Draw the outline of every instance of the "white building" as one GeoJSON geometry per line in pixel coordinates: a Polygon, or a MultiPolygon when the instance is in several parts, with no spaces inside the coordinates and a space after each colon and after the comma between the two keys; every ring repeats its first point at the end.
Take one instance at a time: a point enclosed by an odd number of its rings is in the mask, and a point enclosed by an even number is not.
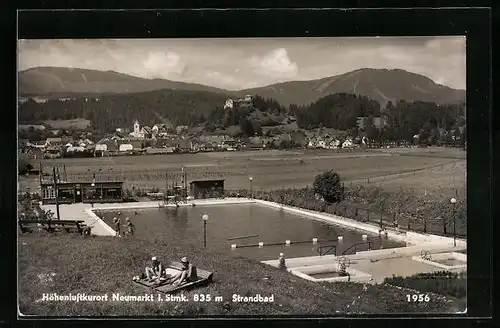
{"type": "Polygon", "coordinates": [[[351,139],[347,139],[343,142],[342,147],[343,148],[349,148],[353,147],[353,143],[351,139]]]}
{"type": "Polygon", "coordinates": [[[144,138],[144,131],[142,131],[138,122],[137,120],[134,124],[133,128],[133,132],[130,133],[130,136],[137,138],[144,138]]]}
{"type": "Polygon", "coordinates": [[[105,144],[96,144],[95,149],[95,151],[107,151],[107,145],[105,144]]]}
{"type": "Polygon", "coordinates": [[[67,152],[81,152],[85,151],[85,147],[80,147],[82,146],[74,147],[72,146],[67,148],[67,152]]]}
{"type": "Polygon", "coordinates": [[[229,100],[226,100],[224,107],[224,109],[232,109],[234,105],[234,103],[232,99],[227,99],[229,100]]]}
{"type": "Polygon", "coordinates": [[[133,149],[133,145],[131,144],[121,144],[119,147],[119,151],[132,151],[133,149]]]}

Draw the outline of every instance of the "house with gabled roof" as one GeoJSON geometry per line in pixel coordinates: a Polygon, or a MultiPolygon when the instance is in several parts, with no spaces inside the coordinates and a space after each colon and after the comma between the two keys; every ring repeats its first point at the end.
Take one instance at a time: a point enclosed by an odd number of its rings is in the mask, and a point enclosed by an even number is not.
{"type": "Polygon", "coordinates": [[[354,145],[352,139],[348,138],[342,143],[342,148],[352,148],[354,145]]]}
{"type": "Polygon", "coordinates": [[[176,142],[176,148],[178,152],[188,152],[193,149],[192,148],[193,144],[191,140],[189,139],[177,139],[176,142]]]}
{"type": "Polygon", "coordinates": [[[51,138],[47,138],[46,141],[46,146],[58,146],[63,144],[62,139],[61,137],[55,137],[51,138]]]}
{"type": "Polygon", "coordinates": [[[95,147],[95,151],[117,151],[119,147],[119,146],[116,140],[113,140],[109,138],[103,138],[96,143],[95,147]]]}

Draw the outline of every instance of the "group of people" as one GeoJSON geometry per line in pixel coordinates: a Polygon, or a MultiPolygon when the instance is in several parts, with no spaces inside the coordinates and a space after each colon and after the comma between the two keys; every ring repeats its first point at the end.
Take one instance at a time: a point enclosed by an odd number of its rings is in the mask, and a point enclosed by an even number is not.
{"type": "Polygon", "coordinates": [[[122,232],[121,212],[118,212],[118,216],[113,218],[114,229],[116,234],[115,236],[117,237],[128,236],[133,237],[134,235],[135,230],[135,226],[131,221],[129,217],[126,217],[123,231],[122,232]]]}
{"type": "Polygon", "coordinates": [[[152,263],[152,267],[146,267],[144,272],[141,277],[137,276],[133,278],[134,282],[145,278],[148,282],[154,282],[158,283],[171,284],[175,286],[185,283],[195,281],[197,280],[197,276],[196,267],[191,264],[186,257],[182,257],[180,260],[182,266],[179,272],[172,275],[168,273],[166,269],[162,264],[155,255],[151,258],[152,263]]]}

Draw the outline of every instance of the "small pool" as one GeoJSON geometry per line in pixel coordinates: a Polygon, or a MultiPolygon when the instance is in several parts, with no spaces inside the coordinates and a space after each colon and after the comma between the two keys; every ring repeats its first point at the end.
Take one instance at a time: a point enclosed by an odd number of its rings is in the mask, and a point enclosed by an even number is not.
{"type": "Polygon", "coordinates": [[[331,272],[313,273],[307,274],[310,276],[316,279],[334,278],[341,277],[340,273],[336,271],[329,271],[331,272]]]}
{"type": "MultiPolygon", "coordinates": [[[[209,218],[206,225],[207,243],[207,248],[218,251],[261,261],[276,259],[281,252],[287,257],[317,256],[321,246],[335,245],[338,256],[344,251],[353,252],[352,244],[361,243],[355,247],[357,251],[368,250],[369,245],[363,240],[362,235],[367,233],[336,226],[281,210],[253,203],[254,204],[221,205],[133,210],[121,211],[122,218],[129,217],[136,227],[136,238],[145,239],[158,242],[203,246],[204,222],[201,218],[203,214],[207,214],[209,218]],[[337,236],[343,236],[343,241],[337,241],[337,236]],[[313,245],[312,238],[317,238],[318,242],[313,245]],[[264,243],[264,247],[257,247],[260,242],[264,243]],[[291,241],[290,245],[285,244],[286,239],[291,241]],[[233,243],[237,245],[235,249],[230,248],[233,243]],[[254,247],[240,247],[247,245],[257,245],[254,247]],[[298,241],[308,241],[303,243],[293,243],[298,241]]],[[[371,249],[402,247],[404,243],[394,241],[368,234],[371,244],[371,249]]],[[[117,211],[100,212],[105,222],[112,227],[112,218],[117,215],[117,211]]],[[[324,247],[323,251],[327,249],[332,247],[324,247]]]]}
{"type": "Polygon", "coordinates": [[[434,260],[434,262],[442,264],[447,266],[451,266],[464,265],[468,262],[453,258],[449,258],[447,259],[442,259],[434,260]]]}

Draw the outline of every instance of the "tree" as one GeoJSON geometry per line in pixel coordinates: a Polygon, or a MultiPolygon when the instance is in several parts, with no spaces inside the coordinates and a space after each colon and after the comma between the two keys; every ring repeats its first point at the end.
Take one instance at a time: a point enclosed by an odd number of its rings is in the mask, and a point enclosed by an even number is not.
{"type": "Polygon", "coordinates": [[[427,122],[422,127],[419,132],[419,143],[423,145],[425,145],[429,144],[429,139],[432,137],[431,132],[431,124],[427,122]]]}
{"type": "Polygon", "coordinates": [[[27,161],[23,159],[19,159],[18,162],[18,173],[19,175],[23,175],[25,174],[29,171],[33,169],[33,166],[27,161]]]}
{"type": "Polygon", "coordinates": [[[313,183],[314,193],[321,195],[326,202],[340,202],[343,198],[343,190],[340,177],[338,173],[332,170],[331,170],[316,176],[313,183]]]}
{"type": "Polygon", "coordinates": [[[216,130],[216,126],[213,123],[207,122],[204,125],[204,130],[207,132],[211,133],[215,131],[216,130]]]}
{"type": "Polygon", "coordinates": [[[370,140],[377,140],[379,135],[379,132],[377,128],[373,125],[372,125],[365,128],[365,133],[366,137],[370,140]]]}

